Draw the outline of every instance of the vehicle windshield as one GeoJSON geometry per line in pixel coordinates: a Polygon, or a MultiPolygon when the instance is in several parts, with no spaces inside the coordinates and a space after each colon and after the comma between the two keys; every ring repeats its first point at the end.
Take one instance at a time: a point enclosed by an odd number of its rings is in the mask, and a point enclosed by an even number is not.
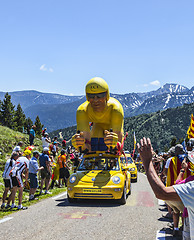
{"type": "Polygon", "coordinates": [[[124,158],[126,157],[122,157],[120,158],[122,163],[124,164],[128,163],[126,164],[129,164],[134,163],[132,158],[130,157],[128,157],[124,158]],[[127,158],[127,162],[126,161],[127,158]]]}
{"type": "Polygon", "coordinates": [[[119,158],[107,157],[86,157],[88,158],[83,158],[79,166],[78,171],[89,170],[111,170],[116,171],[120,170],[118,159],[119,158]]]}

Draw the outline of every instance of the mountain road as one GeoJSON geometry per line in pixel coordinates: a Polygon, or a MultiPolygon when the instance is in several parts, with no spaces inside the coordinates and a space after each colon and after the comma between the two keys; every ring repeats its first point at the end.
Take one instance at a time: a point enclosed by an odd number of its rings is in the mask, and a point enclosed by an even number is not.
{"type": "Polygon", "coordinates": [[[159,206],[159,202],[155,197],[148,183],[146,176],[142,173],[138,173],[138,179],[137,183],[132,183],[132,188],[131,195],[128,196],[126,205],[119,205],[116,201],[110,200],[81,200],[74,204],[68,203],[66,192],[57,196],[43,200],[36,204],[32,205],[26,210],[21,210],[10,215],[4,218],[0,221],[0,239],[4,240],[15,239],[51,240],[75,239],[73,240],[102,239],[112,240],[127,239],[133,240],[174,239],[164,229],[167,225],[166,219],[162,218],[162,214],[167,214],[164,211],[164,206],[159,206]]]}

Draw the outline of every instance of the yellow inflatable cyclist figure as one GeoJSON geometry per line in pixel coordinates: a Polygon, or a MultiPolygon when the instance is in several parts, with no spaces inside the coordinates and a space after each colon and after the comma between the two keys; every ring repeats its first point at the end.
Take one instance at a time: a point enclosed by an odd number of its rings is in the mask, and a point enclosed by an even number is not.
{"type": "Polygon", "coordinates": [[[107,84],[104,79],[97,77],[90,79],[85,88],[87,101],[82,104],[78,107],[76,116],[77,120],[77,129],[79,132],[72,137],[72,145],[76,148],[82,147],[82,151],[86,148],[93,151],[104,151],[111,147],[114,148],[117,144],[117,142],[121,142],[123,135],[123,119],[124,117],[123,108],[119,101],[112,97],[110,97],[109,89],[107,84]],[[91,121],[93,123],[92,130],[90,125],[91,121]],[[109,130],[112,129],[112,131],[109,130]]]}

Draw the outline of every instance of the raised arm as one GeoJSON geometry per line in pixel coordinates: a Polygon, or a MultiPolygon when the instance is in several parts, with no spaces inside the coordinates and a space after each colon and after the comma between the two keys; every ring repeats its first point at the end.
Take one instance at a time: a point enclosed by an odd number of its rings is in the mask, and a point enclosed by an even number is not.
{"type": "Polygon", "coordinates": [[[145,137],[139,141],[141,142],[137,144],[138,151],[140,155],[140,157],[143,163],[146,173],[148,180],[154,193],[157,198],[164,200],[181,201],[181,200],[173,187],[174,186],[166,187],[164,185],[158,176],[154,168],[152,161],[152,147],[150,139],[148,138],[146,139],[145,137]]]}

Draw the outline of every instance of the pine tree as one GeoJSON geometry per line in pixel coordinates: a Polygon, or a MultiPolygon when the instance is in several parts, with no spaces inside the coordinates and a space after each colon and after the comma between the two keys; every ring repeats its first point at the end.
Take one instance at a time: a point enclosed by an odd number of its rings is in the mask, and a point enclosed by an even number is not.
{"type": "Polygon", "coordinates": [[[40,137],[42,133],[42,129],[44,125],[42,125],[40,121],[39,116],[37,116],[35,121],[36,131],[36,137],[40,137]]]}
{"type": "Polygon", "coordinates": [[[29,132],[33,124],[33,122],[29,116],[25,121],[24,124],[24,128],[27,133],[28,135],[29,133],[29,132]]]}
{"type": "Polygon", "coordinates": [[[26,117],[22,109],[20,104],[18,104],[17,109],[15,112],[14,120],[15,130],[22,132],[24,131],[24,124],[26,120],[26,117]]]}
{"type": "Polygon", "coordinates": [[[0,116],[0,120],[2,125],[5,126],[6,126],[13,129],[14,125],[13,121],[14,119],[14,111],[15,113],[14,108],[15,107],[12,103],[11,100],[11,96],[7,93],[6,92],[3,102],[1,103],[0,116]]]}

